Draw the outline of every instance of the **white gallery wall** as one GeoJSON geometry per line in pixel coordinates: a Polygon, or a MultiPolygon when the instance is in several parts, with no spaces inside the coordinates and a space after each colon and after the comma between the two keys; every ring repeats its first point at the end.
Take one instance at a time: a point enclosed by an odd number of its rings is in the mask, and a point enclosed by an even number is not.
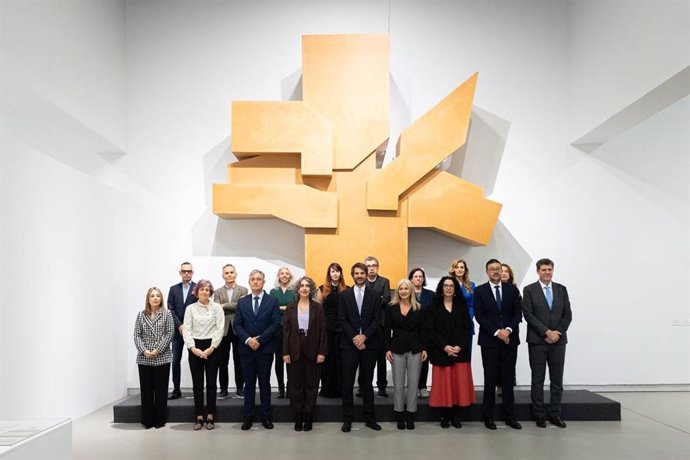
{"type": "MultiPolygon", "coordinates": [[[[565,382],[578,385],[690,383],[690,363],[675,356],[690,344],[689,321],[689,303],[668,286],[688,286],[690,259],[688,97],[682,98],[586,154],[570,144],[690,64],[687,2],[488,1],[362,1],[200,2],[168,1],[137,2],[11,2],[2,2],[3,26],[23,20],[25,27],[2,27],[3,66],[14,78],[3,78],[2,170],[3,208],[10,218],[2,220],[3,277],[12,287],[29,280],[50,302],[28,302],[43,330],[30,343],[39,356],[46,330],[56,355],[49,365],[23,368],[6,353],[0,358],[2,415],[23,406],[10,401],[41,398],[44,392],[4,376],[25,372],[38,383],[51,365],[58,370],[87,365],[92,372],[51,379],[52,385],[75,386],[88,401],[57,403],[48,396],[33,408],[77,415],[124,395],[124,388],[139,386],[130,331],[148,287],[176,284],[179,262],[192,260],[196,278],[207,277],[220,286],[222,264],[234,262],[243,285],[251,267],[265,269],[271,285],[278,265],[288,264],[300,275],[304,249],[301,229],[275,219],[224,221],[211,214],[211,184],[226,181],[226,164],[232,161],[229,105],[232,100],[283,100],[300,98],[302,34],[390,32],[391,48],[391,147],[404,128],[477,70],[479,79],[468,143],[445,167],[485,187],[489,197],[504,204],[491,245],[474,249],[430,231],[410,231],[409,267],[423,265],[431,278],[442,276],[451,253],[467,258],[474,281],[484,282],[483,262],[492,256],[513,263],[521,286],[535,279],[535,259],[547,256],[556,260],[556,279],[568,286],[574,311],[565,382]],[[66,350],[65,332],[74,340],[93,334],[109,343],[82,361],[66,350]],[[60,234],[58,255],[45,250],[54,228],[60,234]],[[48,137],[45,126],[62,127],[48,137]],[[40,169],[55,183],[48,188],[40,169]]],[[[2,320],[0,342],[7,350],[24,342],[23,330],[2,320]]],[[[517,384],[530,383],[526,347],[519,355],[517,384]]],[[[13,289],[2,305],[4,319],[26,296],[13,289]]],[[[474,353],[475,383],[482,383],[480,354],[474,353]]],[[[192,386],[185,359],[182,386],[192,386]]]]}

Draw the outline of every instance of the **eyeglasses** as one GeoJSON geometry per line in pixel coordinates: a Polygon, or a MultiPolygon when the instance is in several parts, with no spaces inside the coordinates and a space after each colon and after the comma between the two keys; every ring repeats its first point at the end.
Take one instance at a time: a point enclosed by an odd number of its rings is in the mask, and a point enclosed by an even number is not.
{"type": "Polygon", "coordinates": [[[193,272],[193,270],[180,270],[180,273],[185,274],[192,274],[193,272]]]}
{"type": "Polygon", "coordinates": [[[366,264],[368,265],[364,265],[368,268],[378,267],[378,264],[366,264]]]}

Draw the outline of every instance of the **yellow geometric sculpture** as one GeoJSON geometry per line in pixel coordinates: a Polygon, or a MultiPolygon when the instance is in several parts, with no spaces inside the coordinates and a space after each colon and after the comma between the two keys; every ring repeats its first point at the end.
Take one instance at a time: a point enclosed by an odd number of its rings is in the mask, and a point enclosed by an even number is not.
{"type": "Polygon", "coordinates": [[[303,101],[275,102],[233,101],[232,106],[232,150],[241,161],[228,165],[228,183],[213,185],[213,212],[223,218],[245,218],[274,216],[305,228],[305,272],[320,282],[329,263],[338,261],[348,273],[353,263],[372,254],[380,259],[381,273],[395,283],[407,275],[408,227],[431,228],[472,245],[488,245],[502,205],[484,198],[481,188],[436,168],[438,164],[463,145],[466,140],[477,76],[473,75],[404,131],[397,146],[397,157],[383,169],[376,169],[376,156],[387,144],[389,133],[389,42],[387,34],[369,35],[305,35],[302,40],[303,58],[302,73],[303,101]]]}

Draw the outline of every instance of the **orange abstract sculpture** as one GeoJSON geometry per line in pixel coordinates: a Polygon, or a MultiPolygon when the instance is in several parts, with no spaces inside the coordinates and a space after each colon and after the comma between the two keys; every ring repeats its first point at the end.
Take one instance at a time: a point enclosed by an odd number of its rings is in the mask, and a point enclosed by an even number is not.
{"type": "Polygon", "coordinates": [[[241,161],[228,166],[228,183],[213,185],[213,212],[223,218],[277,217],[305,228],[305,272],[321,280],[329,263],[337,260],[347,272],[353,263],[373,254],[379,259],[382,273],[395,283],[407,274],[408,227],[429,227],[471,245],[488,245],[501,208],[498,203],[485,199],[481,188],[435,167],[465,143],[477,78],[475,73],[402,133],[398,145],[397,157],[384,168],[376,169],[376,155],[386,147],[389,134],[389,40],[387,34],[371,35],[311,35],[303,37],[303,101],[265,102],[233,101],[232,106],[232,150],[241,161]]]}

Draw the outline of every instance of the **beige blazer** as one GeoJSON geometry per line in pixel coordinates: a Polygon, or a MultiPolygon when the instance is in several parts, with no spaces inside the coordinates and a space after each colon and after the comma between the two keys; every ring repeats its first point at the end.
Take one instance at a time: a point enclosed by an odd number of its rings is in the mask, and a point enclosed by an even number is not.
{"type": "Polygon", "coordinates": [[[248,294],[248,288],[235,284],[233,291],[232,298],[228,299],[226,287],[224,283],[221,287],[214,292],[214,301],[221,305],[225,316],[224,331],[224,336],[227,336],[228,332],[232,326],[238,302],[240,298],[248,294]]]}

